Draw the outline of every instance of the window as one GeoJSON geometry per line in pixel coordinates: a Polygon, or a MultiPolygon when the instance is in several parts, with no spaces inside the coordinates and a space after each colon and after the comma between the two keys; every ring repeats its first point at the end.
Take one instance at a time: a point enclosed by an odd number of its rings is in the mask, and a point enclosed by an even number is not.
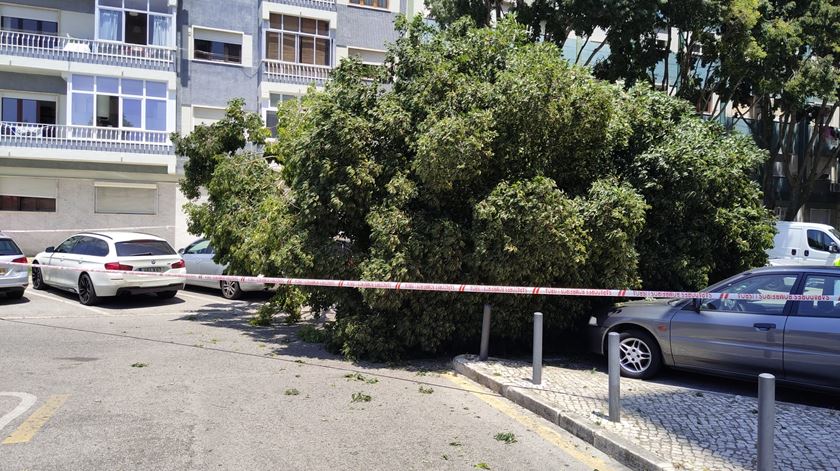
{"type": "MultiPolygon", "coordinates": [[[[840,277],[820,275],[809,275],[806,279],[803,295],[832,296],[837,296],[840,292],[840,277]]],[[[815,317],[831,317],[840,318],[840,305],[835,301],[802,301],[798,302],[797,315],[815,317]]]]}
{"type": "Polygon", "coordinates": [[[58,31],[58,22],[31,19],[5,16],[0,17],[0,18],[0,27],[5,31],[10,31],[50,35],[57,35],[58,31]]]}
{"type": "Polygon", "coordinates": [[[167,0],[98,0],[97,4],[98,26],[98,39],[133,44],[166,47],[172,47],[174,43],[173,24],[175,16],[171,14],[167,0]]]}
{"type": "Polygon", "coordinates": [[[809,222],[816,223],[827,224],[831,223],[831,209],[810,209],[809,214],[809,222]]]}
{"type": "Polygon", "coordinates": [[[77,254],[104,257],[108,255],[110,250],[106,242],[97,238],[86,236],[82,236],[72,249],[72,253],[77,254]]]}
{"type": "MultiPolygon", "coordinates": [[[[763,294],[771,295],[776,294],[790,294],[797,279],[796,275],[759,275],[735,281],[714,292],[726,293],[763,294]]],[[[718,299],[705,301],[701,306],[701,310],[715,310],[753,314],[761,314],[782,315],[786,301],[774,299],[750,300],[718,299]]]]}
{"type": "Polygon", "coordinates": [[[265,59],[295,63],[310,64],[325,66],[331,66],[332,41],[330,35],[328,21],[277,14],[270,14],[269,27],[265,34],[266,48],[265,59]]]}
{"type": "Polygon", "coordinates": [[[19,211],[42,212],[56,212],[56,202],[55,198],[45,198],[18,196],[0,195],[0,211],[19,211]]]}
{"type": "Polygon", "coordinates": [[[117,256],[146,256],[169,255],[174,255],[176,252],[166,241],[150,239],[151,240],[137,240],[115,243],[117,256]]]}
{"type": "Polygon", "coordinates": [[[56,124],[56,103],[53,101],[46,101],[31,99],[14,98],[4,97],[0,103],[0,108],[2,108],[2,121],[9,122],[33,123],[44,124],[56,124]]]}
{"type": "Polygon", "coordinates": [[[71,253],[75,245],[81,240],[82,236],[74,236],[62,242],[58,247],[55,248],[54,253],[71,253]]]}
{"type": "Polygon", "coordinates": [[[217,41],[204,40],[200,39],[195,39],[194,46],[194,58],[204,60],[219,62],[233,63],[240,64],[242,57],[242,49],[240,44],[233,44],[217,41]]]}
{"type": "Polygon", "coordinates": [[[153,184],[132,184],[101,182],[95,182],[95,213],[118,214],[156,214],[157,204],[157,186],[153,184]]]}
{"type": "Polygon", "coordinates": [[[808,230],[807,233],[808,244],[811,249],[827,252],[829,252],[832,244],[836,245],[834,241],[829,235],[819,230],[808,230]]]}
{"type": "Polygon", "coordinates": [[[190,246],[185,252],[185,254],[190,254],[194,255],[199,254],[212,254],[214,253],[209,240],[202,240],[190,246]]]}
{"type": "Polygon", "coordinates": [[[277,137],[277,126],[278,122],[277,111],[279,105],[289,101],[300,102],[300,97],[294,95],[282,94],[270,94],[270,108],[266,110],[266,115],[265,120],[266,126],[271,132],[272,137],[277,137]]]}
{"type": "MultiPolygon", "coordinates": [[[[142,129],[154,131],[167,131],[167,118],[166,83],[109,77],[95,77],[79,75],[73,75],[70,85],[71,93],[70,105],[71,111],[71,121],[72,125],[122,128],[127,129],[142,129]]],[[[136,132],[130,134],[136,137],[136,132]]]]}
{"type": "Polygon", "coordinates": [[[349,3],[355,5],[371,7],[386,9],[388,8],[388,0],[349,0],[349,3]]]}
{"type": "Polygon", "coordinates": [[[56,212],[57,180],[46,178],[0,177],[0,211],[21,211],[56,212]]]}
{"type": "Polygon", "coordinates": [[[22,254],[21,250],[18,247],[11,239],[0,239],[0,256],[18,255],[22,254]]]}

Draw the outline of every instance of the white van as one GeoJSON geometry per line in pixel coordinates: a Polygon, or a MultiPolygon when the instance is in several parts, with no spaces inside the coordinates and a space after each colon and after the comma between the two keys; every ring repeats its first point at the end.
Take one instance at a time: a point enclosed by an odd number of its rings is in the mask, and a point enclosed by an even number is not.
{"type": "Polygon", "coordinates": [[[813,223],[793,222],[785,222],[779,221],[776,226],[778,232],[774,239],[774,246],[768,251],[769,259],[769,265],[773,266],[788,265],[825,265],[832,266],[840,254],[840,231],[829,225],[813,223]]]}

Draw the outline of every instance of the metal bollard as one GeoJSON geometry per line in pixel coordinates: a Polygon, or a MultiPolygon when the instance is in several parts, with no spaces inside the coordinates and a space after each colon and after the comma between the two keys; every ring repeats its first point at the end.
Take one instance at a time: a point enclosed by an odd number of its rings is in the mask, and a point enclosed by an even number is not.
{"type": "Polygon", "coordinates": [[[533,370],[532,377],[532,383],[537,385],[541,384],[542,370],[543,337],[543,314],[539,312],[534,312],[534,329],[533,352],[532,366],[533,370]]]}
{"type": "Polygon", "coordinates": [[[480,353],[479,357],[480,361],[484,361],[488,360],[491,313],[491,304],[485,304],[484,307],[482,327],[480,349],[480,353]]]}
{"type": "Polygon", "coordinates": [[[758,416],[757,459],[757,467],[758,471],[772,471],[774,468],[774,438],[775,416],[775,377],[771,374],[764,373],[759,375],[758,392],[759,411],[758,416]]]}
{"type": "Polygon", "coordinates": [[[613,422],[620,422],[620,413],[621,409],[620,396],[620,360],[619,356],[620,334],[612,331],[608,336],[608,363],[609,385],[608,397],[609,407],[609,420],[613,422]]]}

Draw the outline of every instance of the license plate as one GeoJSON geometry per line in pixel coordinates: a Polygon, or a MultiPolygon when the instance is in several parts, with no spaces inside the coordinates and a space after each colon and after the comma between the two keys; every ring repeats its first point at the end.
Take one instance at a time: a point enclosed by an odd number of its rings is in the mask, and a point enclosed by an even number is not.
{"type": "Polygon", "coordinates": [[[165,267],[139,267],[134,271],[145,272],[163,272],[165,269],[165,267]]]}

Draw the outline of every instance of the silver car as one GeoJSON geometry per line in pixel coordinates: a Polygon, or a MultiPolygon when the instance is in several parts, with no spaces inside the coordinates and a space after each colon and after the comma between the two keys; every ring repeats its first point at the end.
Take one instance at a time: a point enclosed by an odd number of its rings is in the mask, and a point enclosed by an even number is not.
{"type": "MultiPolygon", "coordinates": [[[[0,293],[5,293],[5,296],[11,299],[21,299],[29,282],[29,272],[28,268],[8,265],[0,265],[0,293]]],[[[27,259],[13,240],[8,236],[0,231],[0,261],[18,263],[27,263],[27,259]]]]}
{"type": "MultiPolygon", "coordinates": [[[[624,376],[644,379],[652,377],[665,366],[728,376],[737,376],[754,379],[759,373],[771,373],[784,382],[817,388],[840,389],[840,303],[833,301],[733,300],[729,299],[707,300],[679,300],[633,301],[616,305],[610,312],[590,318],[590,339],[592,350],[600,354],[605,352],[607,333],[620,332],[620,355],[621,371],[624,376]]],[[[710,287],[706,291],[722,293],[802,294],[834,296],[840,294],[840,269],[822,266],[790,266],[786,267],[767,267],[744,272],[710,287]]]]}
{"type": "MultiPolygon", "coordinates": [[[[220,275],[224,274],[226,266],[218,264],[214,260],[215,252],[208,239],[199,239],[179,251],[186,265],[187,274],[199,274],[220,275]]],[[[240,298],[244,292],[266,291],[276,289],[276,285],[265,283],[240,283],[232,281],[198,280],[188,278],[185,284],[190,285],[221,289],[222,296],[227,299],[235,300],[240,298]]]]}

